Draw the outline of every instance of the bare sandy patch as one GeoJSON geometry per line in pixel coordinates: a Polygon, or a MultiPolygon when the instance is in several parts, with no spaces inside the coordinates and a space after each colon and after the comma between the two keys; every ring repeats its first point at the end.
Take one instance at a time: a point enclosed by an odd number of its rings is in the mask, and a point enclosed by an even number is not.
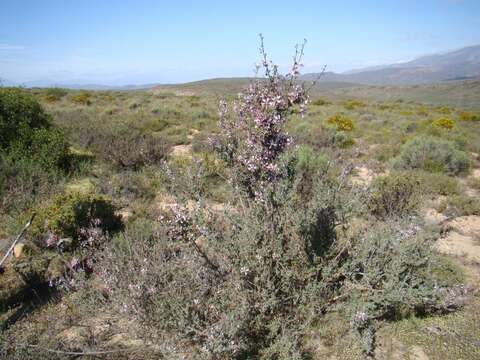
{"type": "Polygon", "coordinates": [[[183,156],[190,155],[192,152],[192,145],[190,144],[185,144],[183,145],[177,145],[172,147],[172,149],[171,154],[174,156],[183,156]]]}
{"type": "Polygon", "coordinates": [[[480,236],[480,216],[470,215],[472,216],[466,216],[458,217],[449,222],[450,227],[457,232],[464,235],[475,236],[480,236]]]}
{"type": "Polygon", "coordinates": [[[444,238],[439,239],[435,245],[435,249],[441,253],[448,255],[464,258],[466,260],[470,262],[480,263],[480,243],[473,238],[473,237],[460,234],[458,232],[452,231],[444,238]]]}
{"type": "Polygon", "coordinates": [[[352,184],[360,186],[368,186],[372,181],[375,175],[373,171],[370,169],[364,166],[357,166],[359,167],[355,167],[355,173],[352,177],[351,180],[352,184]]]}

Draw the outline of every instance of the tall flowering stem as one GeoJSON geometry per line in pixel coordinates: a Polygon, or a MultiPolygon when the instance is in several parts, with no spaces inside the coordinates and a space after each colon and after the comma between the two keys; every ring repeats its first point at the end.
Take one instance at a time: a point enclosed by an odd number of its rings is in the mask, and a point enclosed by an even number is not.
{"type": "Polygon", "coordinates": [[[262,69],[264,77],[258,77],[250,83],[245,92],[239,94],[230,108],[224,100],[220,105],[220,134],[216,144],[219,151],[234,169],[235,178],[236,182],[243,186],[251,198],[259,199],[262,195],[262,189],[269,183],[274,182],[280,178],[283,172],[278,163],[279,158],[293,141],[284,128],[288,117],[296,108],[303,117],[308,101],[308,95],[303,83],[298,81],[305,42],[300,46],[296,46],[295,53],[290,71],[285,75],[280,74],[278,66],[269,61],[265,50],[262,36],[260,35],[261,45],[259,50],[262,57],[261,63],[257,67],[257,75],[262,69]]]}

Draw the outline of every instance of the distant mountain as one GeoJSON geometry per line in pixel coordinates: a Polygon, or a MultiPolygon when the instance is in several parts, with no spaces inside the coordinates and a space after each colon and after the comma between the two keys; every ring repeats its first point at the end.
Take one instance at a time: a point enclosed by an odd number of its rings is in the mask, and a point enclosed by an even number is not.
{"type": "MultiPolygon", "coordinates": [[[[445,53],[423,56],[411,61],[389,65],[372,67],[363,69],[355,70],[340,74],[334,73],[326,73],[323,77],[324,81],[335,81],[375,85],[404,85],[425,84],[453,80],[463,80],[480,78],[480,45],[476,45],[445,53]]],[[[319,74],[305,74],[302,78],[306,80],[310,80],[316,78],[319,74]]]]}
{"type": "MultiPolygon", "coordinates": [[[[216,78],[180,84],[175,84],[159,85],[149,91],[156,93],[172,93],[185,95],[204,94],[223,95],[227,94],[234,95],[244,90],[254,78],[244,77],[234,77],[230,78],[216,78]]],[[[323,79],[316,84],[316,89],[330,90],[355,86],[362,86],[359,84],[354,84],[342,81],[342,82],[334,81],[336,82],[326,81],[323,79]]]]}
{"type": "MultiPolygon", "coordinates": [[[[352,70],[342,73],[327,72],[323,74],[319,82],[323,88],[341,88],[362,85],[409,85],[428,84],[456,80],[473,80],[480,79],[480,44],[448,52],[423,56],[408,62],[352,70]]],[[[122,85],[118,86],[89,83],[84,80],[74,80],[58,82],[47,79],[43,79],[22,83],[15,83],[3,80],[0,86],[47,87],[60,87],[72,89],[101,90],[131,90],[150,89],[154,88],[158,90],[192,91],[205,90],[212,92],[230,91],[234,92],[248,84],[248,78],[221,78],[219,79],[210,79],[182,84],[168,85],[157,83],[151,83],[135,85],[122,85]]],[[[301,80],[313,80],[318,78],[318,72],[302,75],[301,80]]],[[[115,83],[129,83],[131,78],[127,77],[121,81],[115,83]]]]}
{"type": "Polygon", "coordinates": [[[16,84],[14,82],[10,81],[7,79],[0,77],[0,86],[7,87],[12,86],[16,86],[16,84]]]}
{"type": "Polygon", "coordinates": [[[85,84],[70,82],[56,82],[49,80],[41,80],[31,81],[19,83],[12,82],[2,78],[0,78],[0,86],[9,87],[15,87],[38,88],[45,88],[56,87],[68,89],[97,90],[116,90],[120,91],[125,90],[133,90],[148,89],[153,88],[159,85],[158,83],[147,84],[131,85],[122,85],[118,86],[98,84],[85,84]]]}

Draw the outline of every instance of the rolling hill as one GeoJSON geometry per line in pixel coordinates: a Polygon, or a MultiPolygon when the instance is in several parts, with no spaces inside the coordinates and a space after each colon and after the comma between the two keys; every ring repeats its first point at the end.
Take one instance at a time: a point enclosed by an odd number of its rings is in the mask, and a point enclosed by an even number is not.
{"type": "MultiPolygon", "coordinates": [[[[402,85],[429,84],[439,82],[455,80],[464,80],[480,78],[480,45],[476,45],[449,52],[424,56],[408,62],[349,71],[341,74],[330,72],[324,74],[323,79],[325,81],[356,83],[374,85],[402,85]]],[[[318,74],[312,73],[303,75],[303,79],[308,80],[316,78],[318,74]]]]}

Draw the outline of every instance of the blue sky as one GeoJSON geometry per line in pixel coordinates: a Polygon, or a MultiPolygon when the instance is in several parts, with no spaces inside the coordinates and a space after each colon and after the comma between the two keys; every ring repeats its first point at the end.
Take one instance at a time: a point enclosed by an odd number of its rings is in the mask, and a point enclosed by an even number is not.
{"type": "Polygon", "coordinates": [[[241,0],[233,1],[73,0],[0,0],[0,78],[18,82],[40,80],[57,82],[100,83],[114,85],[131,83],[180,82],[214,77],[235,76],[250,76],[258,57],[258,33],[264,33],[267,50],[275,62],[285,66],[290,60],[295,43],[307,39],[305,62],[306,72],[318,70],[325,63],[330,71],[344,71],[349,69],[408,60],[416,56],[480,43],[480,0],[398,0],[260,1],[241,0]]]}

